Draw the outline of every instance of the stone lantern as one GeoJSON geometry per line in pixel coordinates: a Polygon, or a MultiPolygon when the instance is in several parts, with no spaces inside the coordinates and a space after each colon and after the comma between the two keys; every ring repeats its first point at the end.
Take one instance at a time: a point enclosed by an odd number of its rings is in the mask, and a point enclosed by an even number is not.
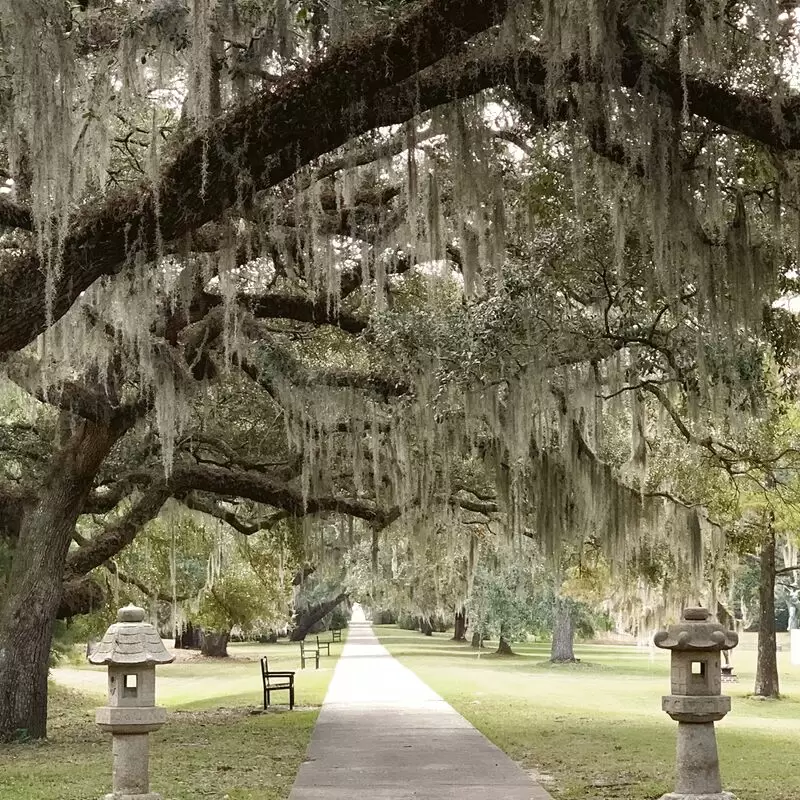
{"type": "Polygon", "coordinates": [[[686,608],[680,623],[656,634],[654,640],[656,646],[671,651],[671,695],[662,698],[662,709],[678,723],[677,764],[676,791],[663,796],[661,800],[734,800],[733,795],[722,791],[714,725],[730,711],[730,697],[721,695],[721,673],[720,652],[734,648],[738,643],[738,634],[726,630],[719,624],[710,620],[710,612],[704,608],[686,608]]]}
{"type": "Polygon", "coordinates": [[[173,662],[174,658],[166,649],[156,629],[144,621],[145,611],[131,604],[119,610],[116,623],[111,625],[102,640],[89,657],[90,663],[108,665],[108,705],[96,710],[96,723],[101,729],[112,734],[113,758],[113,793],[105,795],[105,800],[161,800],[160,794],[149,792],[149,733],[160,728],[166,722],[166,709],[155,706],[155,665],[173,662]]]}

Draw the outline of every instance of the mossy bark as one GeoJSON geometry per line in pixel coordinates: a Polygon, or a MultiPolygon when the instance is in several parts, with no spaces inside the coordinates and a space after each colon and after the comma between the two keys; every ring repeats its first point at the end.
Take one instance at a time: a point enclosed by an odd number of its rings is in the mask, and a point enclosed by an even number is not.
{"type": "Polygon", "coordinates": [[[65,561],[78,517],[82,510],[97,471],[122,431],[118,428],[81,421],[53,461],[36,503],[24,515],[9,577],[9,590],[0,620],[0,739],[43,738],[46,734],[47,712],[47,684],[52,633],[61,600],[65,561]]]}
{"type": "Polygon", "coordinates": [[[454,620],[454,633],[452,639],[454,641],[466,641],[467,618],[465,609],[462,605],[455,613],[454,620]]]}
{"type": "Polygon", "coordinates": [[[771,518],[760,554],[760,605],[756,675],[753,695],[775,698],[779,697],[779,678],[776,651],[777,647],[775,617],[775,533],[771,518]]]}
{"type": "Polygon", "coordinates": [[[502,655],[515,655],[509,643],[502,634],[499,639],[498,646],[496,653],[502,655]]]}
{"type": "Polygon", "coordinates": [[[576,661],[574,650],[574,625],[571,614],[569,603],[562,598],[556,598],[554,626],[551,650],[551,661],[555,663],[567,663],[576,661]]]}
{"type": "Polygon", "coordinates": [[[204,631],[201,638],[201,645],[200,649],[201,655],[209,657],[228,658],[227,646],[230,638],[230,631],[204,631]]]}

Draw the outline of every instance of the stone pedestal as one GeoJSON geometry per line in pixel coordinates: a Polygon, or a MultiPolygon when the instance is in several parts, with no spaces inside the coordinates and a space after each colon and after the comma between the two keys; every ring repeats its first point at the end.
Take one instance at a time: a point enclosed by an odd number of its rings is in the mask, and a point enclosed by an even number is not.
{"type": "MultiPolygon", "coordinates": [[[[662,796],[661,800],[736,800],[733,795],[722,790],[722,786],[714,725],[714,721],[708,717],[722,718],[725,713],[718,714],[704,715],[708,721],[679,721],[677,743],[677,770],[675,791],[662,796]]],[[[665,697],[663,700],[664,710],[669,713],[667,706],[674,705],[674,701],[696,698],[665,697]]],[[[727,701],[728,709],[731,704],[728,697],[715,698],[727,701]]]]}
{"type": "MultiPolygon", "coordinates": [[[[102,800],[163,800],[162,796],[157,793],[152,793],[131,795],[114,793],[115,794],[106,794],[102,800]]],[[[727,798],[723,799],[727,800],[727,798]]]]}
{"type": "Polygon", "coordinates": [[[728,792],[720,792],[722,793],[696,795],[696,794],[689,795],[683,794],[669,793],[662,796],[659,800],[736,800],[735,796],[728,792]]]}
{"type": "Polygon", "coordinates": [[[113,736],[113,793],[106,796],[107,800],[119,798],[136,798],[136,800],[160,800],[160,795],[149,792],[149,735],[145,734],[117,734],[113,736]]]}
{"type": "Polygon", "coordinates": [[[722,793],[722,787],[714,726],[714,722],[696,723],[679,722],[677,741],[677,773],[675,793],[679,795],[713,795],[722,793]]]}
{"type": "Polygon", "coordinates": [[[159,729],[166,720],[166,711],[162,708],[127,708],[101,707],[96,711],[96,722],[101,729],[112,734],[113,770],[113,793],[105,795],[105,800],[161,800],[161,795],[149,792],[149,733],[159,729]]]}

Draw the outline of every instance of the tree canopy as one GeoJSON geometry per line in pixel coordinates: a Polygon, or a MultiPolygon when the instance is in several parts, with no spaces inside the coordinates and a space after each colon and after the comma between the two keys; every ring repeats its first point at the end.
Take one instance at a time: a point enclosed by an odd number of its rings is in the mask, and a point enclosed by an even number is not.
{"type": "Polygon", "coordinates": [[[795,91],[797,11],[787,3],[482,0],[192,0],[129,0],[113,3],[0,0],[0,346],[4,369],[0,523],[11,558],[0,625],[0,652],[20,652],[0,666],[0,734],[23,727],[41,735],[47,666],[24,678],[24,663],[42,663],[55,617],[77,614],[100,601],[92,570],[108,567],[171,498],[250,537],[285,520],[358,518],[357,537],[377,568],[382,539],[392,535],[419,552],[431,531],[531,539],[548,555],[592,541],[614,574],[660,585],[676,602],[702,585],[703,565],[717,553],[722,527],[703,492],[693,494],[676,451],[732,481],[795,469],[794,447],[747,434],[775,417],[777,395],[791,403],[798,325],[786,307],[795,288],[799,214],[795,151],[800,145],[800,95],[795,91]],[[655,553],[680,582],[657,576],[655,553]],[[25,642],[24,628],[42,629],[41,641],[25,642]]]}

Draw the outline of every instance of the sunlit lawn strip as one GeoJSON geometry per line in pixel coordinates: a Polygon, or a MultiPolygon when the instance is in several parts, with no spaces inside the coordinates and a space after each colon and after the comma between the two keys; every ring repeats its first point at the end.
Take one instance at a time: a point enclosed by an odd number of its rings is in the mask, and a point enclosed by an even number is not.
{"type": "MultiPolygon", "coordinates": [[[[676,724],[661,711],[661,696],[669,691],[668,655],[644,648],[585,645],[575,648],[581,663],[567,666],[550,665],[546,644],[515,645],[518,657],[496,657],[488,648],[479,654],[467,645],[450,642],[446,633],[429,637],[388,626],[375,627],[382,643],[496,744],[530,771],[543,776],[550,792],[560,800],[651,800],[672,789],[676,724]]],[[[779,653],[783,690],[788,698],[777,702],[760,702],[745,697],[752,688],[756,652],[743,648],[733,654],[740,683],[725,685],[724,691],[734,696],[732,713],[717,727],[724,786],[741,800],[795,800],[800,794],[800,679],[800,670],[790,667],[787,652],[779,653]]]]}

